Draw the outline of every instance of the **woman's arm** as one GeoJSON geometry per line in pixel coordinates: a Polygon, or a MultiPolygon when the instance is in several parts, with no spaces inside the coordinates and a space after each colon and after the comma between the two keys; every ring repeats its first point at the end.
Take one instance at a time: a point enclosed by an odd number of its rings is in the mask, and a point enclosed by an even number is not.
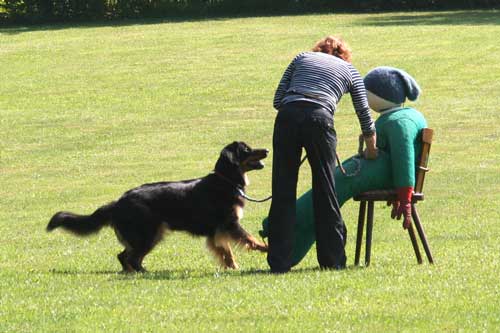
{"type": "Polygon", "coordinates": [[[296,59],[301,55],[297,55],[288,66],[284,73],[276,90],[273,102],[273,107],[277,110],[279,110],[283,98],[284,98],[287,91],[290,85],[290,81],[293,73],[295,69],[295,63],[296,59]]]}
{"type": "Polygon", "coordinates": [[[377,155],[375,127],[373,119],[372,119],[366,96],[366,92],[364,84],[360,74],[352,65],[351,68],[352,83],[350,89],[351,99],[358,118],[367,148],[365,152],[365,158],[370,159],[375,159],[377,155]]]}

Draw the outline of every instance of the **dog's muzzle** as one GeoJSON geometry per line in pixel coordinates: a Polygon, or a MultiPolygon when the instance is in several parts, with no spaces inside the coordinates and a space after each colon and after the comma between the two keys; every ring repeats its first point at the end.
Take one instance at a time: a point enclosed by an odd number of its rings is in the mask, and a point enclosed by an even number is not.
{"type": "Polygon", "coordinates": [[[253,149],[251,156],[247,159],[246,164],[252,169],[259,170],[264,168],[264,163],[261,161],[264,159],[268,156],[270,150],[266,149],[255,149],[254,151],[253,149]]]}

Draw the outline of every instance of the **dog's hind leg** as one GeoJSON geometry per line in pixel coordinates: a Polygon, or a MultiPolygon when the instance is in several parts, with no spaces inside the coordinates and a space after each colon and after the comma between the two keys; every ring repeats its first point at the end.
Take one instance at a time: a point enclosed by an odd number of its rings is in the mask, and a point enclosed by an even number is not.
{"type": "Polygon", "coordinates": [[[143,273],[147,270],[142,266],[142,262],[145,256],[149,251],[141,250],[137,250],[133,249],[128,257],[127,263],[137,272],[143,273]]]}
{"type": "Polygon", "coordinates": [[[142,262],[145,256],[152,250],[153,246],[147,246],[149,247],[127,248],[119,254],[118,253],[117,257],[121,264],[123,269],[122,273],[142,272],[146,272],[145,268],[142,266],[142,262]]]}
{"type": "Polygon", "coordinates": [[[128,241],[124,238],[122,234],[116,226],[114,229],[116,235],[119,242],[125,246],[125,248],[122,252],[117,255],[117,257],[122,267],[122,273],[129,273],[134,272],[134,268],[129,264],[128,260],[130,253],[131,246],[128,241]]]}
{"type": "Polygon", "coordinates": [[[142,265],[143,259],[154,247],[161,239],[164,232],[164,228],[160,222],[150,219],[151,220],[139,219],[128,219],[124,218],[114,225],[116,235],[120,242],[127,248],[117,256],[122,266],[124,272],[144,272],[146,271],[142,265]],[[137,221],[142,221],[139,223],[135,222],[137,221]]]}
{"type": "Polygon", "coordinates": [[[119,261],[122,266],[122,272],[125,273],[129,273],[134,272],[134,268],[128,263],[128,256],[129,254],[126,248],[125,250],[118,254],[117,257],[119,261]]]}
{"type": "Polygon", "coordinates": [[[134,241],[133,247],[130,252],[127,259],[128,264],[136,271],[142,273],[147,271],[142,265],[143,259],[162,239],[166,229],[165,224],[160,222],[151,220],[152,221],[148,224],[148,227],[143,229],[143,237],[139,240],[134,241]]]}

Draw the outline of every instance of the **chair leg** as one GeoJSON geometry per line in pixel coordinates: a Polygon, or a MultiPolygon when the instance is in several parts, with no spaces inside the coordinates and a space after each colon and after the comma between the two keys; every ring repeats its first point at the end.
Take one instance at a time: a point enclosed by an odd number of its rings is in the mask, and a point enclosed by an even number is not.
{"type": "Polygon", "coordinates": [[[413,225],[413,223],[410,223],[410,227],[409,225],[408,231],[411,241],[413,248],[414,249],[418,264],[422,264],[423,262],[422,258],[417,241],[414,228],[413,225]]]}
{"type": "Polygon", "coordinates": [[[354,263],[357,267],[359,264],[360,254],[361,250],[363,234],[364,225],[366,210],[366,201],[360,201],[358,220],[357,233],[356,244],[355,257],[355,261],[354,263]]]}
{"type": "Polygon", "coordinates": [[[373,228],[374,212],[374,202],[372,201],[368,201],[367,219],[366,232],[366,239],[365,260],[365,267],[368,267],[370,263],[371,253],[372,232],[373,228]]]}
{"type": "Polygon", "coordinates": [[[411,204],[412,210],[412,217],[421,240],[428,259],[431,264],[433,264],[434,260],[429,246],[428,243],[426,235],[420,220],[417,209],[415,204],[411,204]]]}

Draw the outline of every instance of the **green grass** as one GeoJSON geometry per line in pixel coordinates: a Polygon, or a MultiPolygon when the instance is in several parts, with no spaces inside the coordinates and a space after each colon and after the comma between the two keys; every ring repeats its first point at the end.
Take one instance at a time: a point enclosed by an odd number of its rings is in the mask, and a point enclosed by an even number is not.
{"type": "MultiPolygon", "coordinates": [[[[500,14],[494,11],[291,16],[168,22],[154,21],[129,21],[116,25],[47,26],[0,29],[0,208],[0,332],[190,332],[213,331],[311,332],[326,331],[497,331],[500,326],[498,268],[500,264],[500,142],[499,138],[500,14]],[[383,205],[377,206],[371,266],[367,269],[352,267],[357,211],[355,203],[347,203],[342,210],[349,230],[349,269],[341,272],[319,272],[313,250],[290,275],[269,276],[264,255],[237,251],[241,271],[219,271],[204,247],[204,241],[181,234],[170,235],[144,262],[151,273],[127,276],[116,274],[120,267],[115,255],[122,249],[110,228],[91,238],[80,239],[59,231],[47,235],[44,228],[53,213],[61,209],[87,213],[130,188],[146,182],[192,178],[209,173],[223,145],[241,139],[256,147],[271,147],[273,121],[272,96],[283,71],[295,53],[310,48],[317,39],[329,34],[341,34],[354,49],[354,64],[362,74],[379,65],[399,66],[415,76],[425,92],[414,106],[424,113],[435,135],[426,187],[426,201],[418,205],[437,264],[417,266],[408,237],[383,205]]],[[[345,158],[355,152],[359,127],[348,96],[343,99],[336,120],[340,155],[345,158]]],[[[271,161],[265,169],[251,174],[250,196],[263,197],[270,193],[271,161]]],[[[255,235],[270,205],[248,203],[243,224],[255,235]]],[[[299,193],[310,187],[310,168],[302,167],[299,193]]]]}

